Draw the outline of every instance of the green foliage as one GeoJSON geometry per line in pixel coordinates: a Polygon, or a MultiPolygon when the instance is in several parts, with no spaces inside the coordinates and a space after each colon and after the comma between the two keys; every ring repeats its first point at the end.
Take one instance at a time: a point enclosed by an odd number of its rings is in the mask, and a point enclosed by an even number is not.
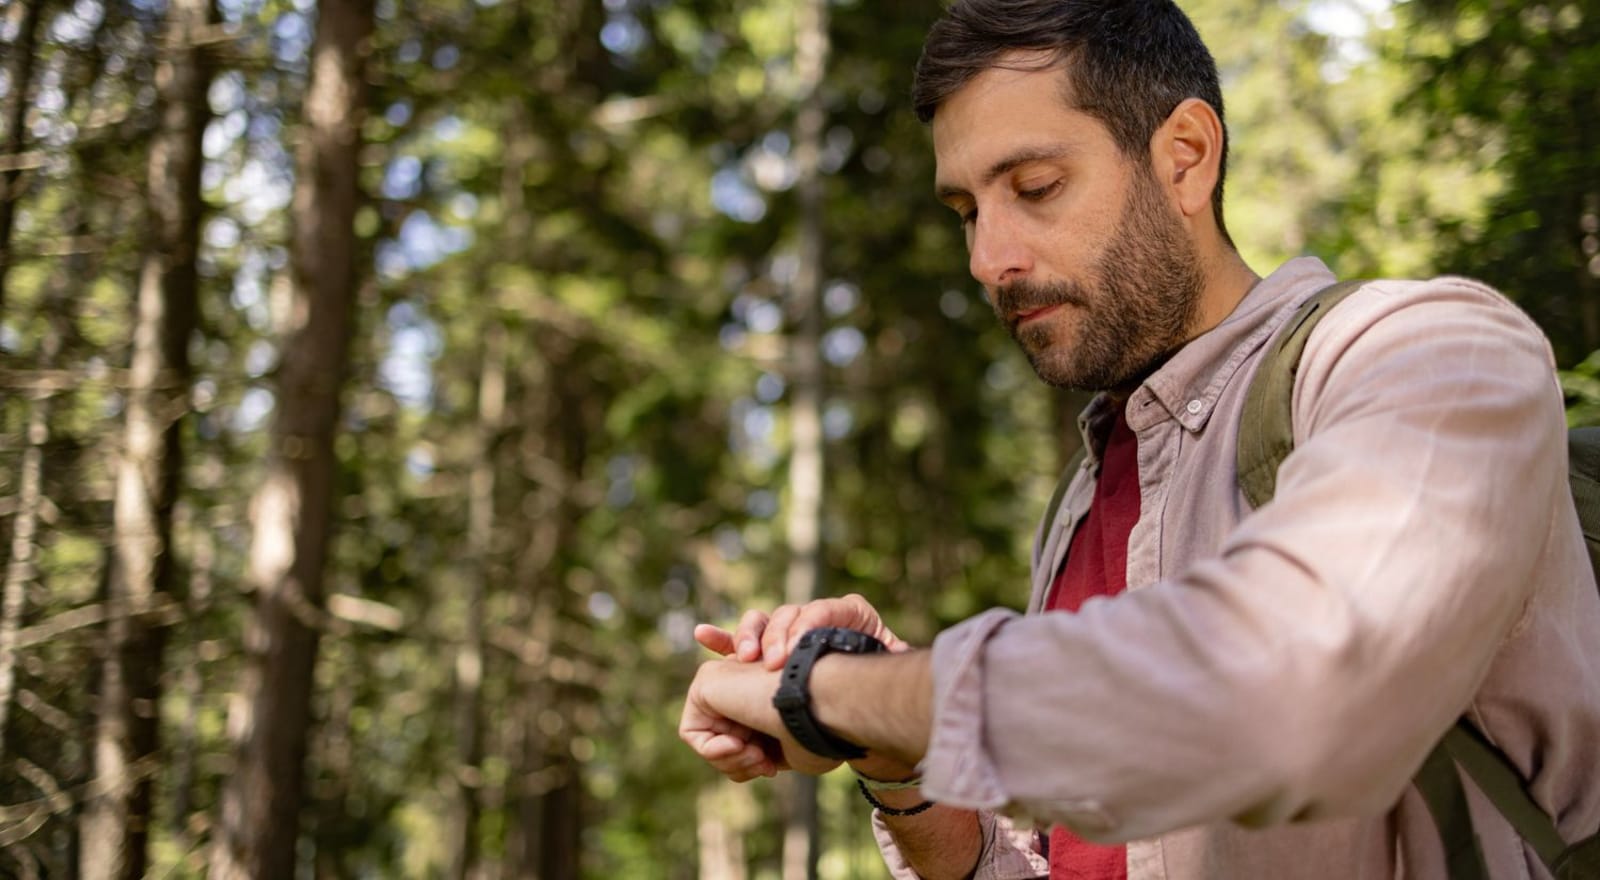
{"type": "MultiPolygon", "coordinates": [[[[328,876],[439,876],[449,861],[448,815],[458,779],[471,778],[483,810],[473,836],[487,862],[509,869],[566,780],[580,788],[582,875],[692,878],[700,853],[697,816],[733,829],[753,877],[777,876],[782,842],[773,785],[725,785],[676,740],[677,707],[702,653],[688,635],[696,620],[730,624],[744,607],[773,607],[782,593],[793,335],[801,214],[795,183],[795,7],[786,0],[481,2],[382,0],[372,46],[359,230],[367,266],[346,385],[329,581],[309,750],[306,858],[328,876]],[[473,640],[482,613],[481,762],[464,768],[457,756],[457,652],[473,640]],[[504,333],[504,406],[495,425],[480,415],[493,335],[504,333]],[[494,525],[477,535],[471,498],[488,462],[494,525]]],[[[1193,1],[1188,7],[1222,65],[1231,143],[1228,226],[1258,270],[1310,251],[1348,275],[1465,271],[1501,285],[1543,322],[1565,364],[1600,346],[1595,308],[1598,17],[1576,2],[1519,7],[1497,0],[1400,4],[1336,33],[1317,18],[1339,3],[1193,1]]],[[[915,643],[979,609],[1026,599],[1028,540],[1060,467],[1062,402],[1038,384],[966,274],[958,224],[931,196],[932,154],[906,93],[932,4],[832,2],[823,176],[827,461],[823,590],[866,594],[915,643]]],[[[192,594],[171,637],[154,866],[161,876],[200,876],[229,748],[225,718],[242,660],[251,493],[258,482],[279,345],[295,319],[283,309],[293,160],[314,11],[303,3],[229,4],[209,136],[202,306],[176,547],[192,594]]],[[[46,328],[64,328],[60,363],[75,380],[53,399],[45,490],[53,506],[27,624],[92,606],[99,594],[133,288],[158,21],[145,6],[106,2],[84,38],[51,37],[39,57],[59,85],[28,117],[55,152],[24,190],[1,337],[5,371],[40,370],[46,328]]],[[[75,719],[89,706],[82,680],[101,633],[86,625],[24,652],[22,685],[75,719]]],[[[823,782],[826,878],[884,876],[847,779],[823,782]]],[[[71,788],[87,782],[82,736],[47,712],[17,720],[27,756],[71,788]]],[[[28,399],[0,395],[0,502],[15,496],[28,399]]],[[[1600,422],[1600,354],[1562,374],[1574,424],[1600,422]]],[[[65,864],[68,820],[55,818],[27,844],[44,866],[65,864]]],[[[39,797],[31,783],[0,771],[7,804],[39,797]]]]}

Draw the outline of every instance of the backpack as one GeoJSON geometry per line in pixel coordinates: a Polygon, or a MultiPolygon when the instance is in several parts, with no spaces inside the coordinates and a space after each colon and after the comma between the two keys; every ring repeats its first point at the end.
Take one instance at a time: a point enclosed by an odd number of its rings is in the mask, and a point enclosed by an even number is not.
{"type": "MultiPolygon", "coordinates": [[[[1457,767],[1464,770],[1557,880],[1593,880],[1600,877],[1600,832],[1568,846],[1561,838],[1552,819],[1532,800],[1515,765],[1463,717],[1449,730],[1429,754],[1413,781],[1428,807],[1444,843],[1450,880],[1489,880],[1488,870],[1471,820],[1466,793],[1457,767]]],[[[1237,452],[1237,484],[1253,509],[1272,500],[1279,466],[1293,449],[1292,390],[1300,359],[1313,328],[1332,308],[1362,285],[1359,281],[1344,281],[1324,288],[1301,305],[1272,340],[1247,391],[1237,452]]],[[[1569,482],[1592,566],[1600,573],[1600,427],[1569,430],[1569,482]]],[[[1046,523],[1052,523],[1083,452],[1067,468],[1048,506],[1046,523]]]]}

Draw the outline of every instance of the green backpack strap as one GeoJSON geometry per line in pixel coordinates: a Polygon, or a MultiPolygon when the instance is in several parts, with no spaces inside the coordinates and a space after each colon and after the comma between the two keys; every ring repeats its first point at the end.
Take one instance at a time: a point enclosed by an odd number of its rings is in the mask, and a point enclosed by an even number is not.
{"type": "Polygon", "coordinates": [[[1337,304],[1360,287],[1362,281],[1344,281],[1325,287],[1302,303],[1269,345],[1247,393],[1236,454],[1238,485],[1253,509],[1261,507],[1274,496],[1278,468],[1293,448],[1292,398],[1295,378],[1302,353],[1313,328],[1337,304]]]}
{"type": "MultiPolygon", "coordinates": [[[[1452,880],[1488,880],[1489,874],[1471,818],[1458,766],[1470,775],[1477,786],[1559,880],[1589,880],[1600,877],[1600,833],[1567,847],[1549,815],[1531,798],[1514,763],[1462,718],[1431,751],[1414,781],[1438,827],[1452,880]]],[[[1293,449],[1293,386],[1302,354],[1314,327],[1337,304],[1361,286],[1360,280],[1331,284],[1304,301],[1269,345],[1246,394],[1237,452],[1237,483],[1252,508],[1260,508],[1274,497],[1278,468],[1293,449]]],[[[1600,572],[1600,427],[1569,431],[1569,480],[1593,566],[1600,572]]]]}
{"type": "Polygon", "coordinates": [[[1570,429],[1568,436],[1569,464],[1569,483],[1593,569],[1600,573],[1600,426],[1570,429]]]}

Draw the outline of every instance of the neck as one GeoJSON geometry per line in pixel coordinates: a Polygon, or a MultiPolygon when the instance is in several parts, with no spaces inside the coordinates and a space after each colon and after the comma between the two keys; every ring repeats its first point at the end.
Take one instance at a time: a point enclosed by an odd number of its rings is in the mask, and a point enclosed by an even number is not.
{"type": "Polygon", "coordinates": [[[1202,261],[1205,286],[1189,339],[1193,339],[1214,328],[1229,316],[1261,278],[1248,266],[1236,250],[1219,242],[1202,261]]]}

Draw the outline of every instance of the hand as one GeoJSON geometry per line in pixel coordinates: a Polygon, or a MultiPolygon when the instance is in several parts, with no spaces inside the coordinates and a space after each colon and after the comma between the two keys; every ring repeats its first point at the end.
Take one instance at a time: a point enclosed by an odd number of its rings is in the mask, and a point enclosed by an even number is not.
{"type": "Polygon", "coordinates": [[[790,738],[770,700],[777,689],[777,675],[754,665],[728,660],[715,660],[702,664],[690,687],[679,727],[679,736],[705,761],[737,783],[761,776],[774,776],[779,769],[793,769],[812,774],[826,773],[841,762],[808,753],[790,738]]]}
{"type": "Polygon", "coordinates": [[[907,651],[910,646],[893,634],[883,622],[877,610],[859,594],[851,594],[844,597],[819,599],[805,604],[780,606],[770,616],[758,610],[747,611],[733,634],[707,623],[697,626],[694,633],[696,640],[711,651],[744,662],[760,661],[767,670],[781,669],[801,636],[812,628],[837,627],[856,630],[872,635],[894,652],[907,651]]]}

